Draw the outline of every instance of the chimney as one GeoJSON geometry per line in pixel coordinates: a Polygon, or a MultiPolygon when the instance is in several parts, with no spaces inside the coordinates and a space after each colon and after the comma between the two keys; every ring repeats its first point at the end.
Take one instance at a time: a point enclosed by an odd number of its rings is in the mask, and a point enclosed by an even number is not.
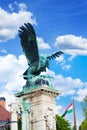
{"type": "Polygon", "coordinates": [[[6,101],[4,97],[0,97],[0,105],[4,107],[5,109],[6,105],[6,102],[4,101],[6,101]]]}

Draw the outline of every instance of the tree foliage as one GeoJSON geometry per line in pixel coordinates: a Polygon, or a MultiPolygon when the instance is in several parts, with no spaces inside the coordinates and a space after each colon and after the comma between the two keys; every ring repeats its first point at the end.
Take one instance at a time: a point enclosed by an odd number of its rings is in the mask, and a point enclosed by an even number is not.
{"type": "Polygon", "coordinates": [[[87,130],[87,119],[83,121],[79,128],[79,130],[87,130]]]}
{"type": "Polygon", "coordinates": [[[69,121],[66,120],[62,117],[58,115],[56,115],[56,130],[71,130],[71,123],[70,125],[69,121]]]}
{"type": "Polygon", "coordinates": [[[85,96],[84,100],[83,98],[82,107],[83,111],[86,121],[87,119],[87,96],[85,96]]]}
{"type": "Polygon", "coordinates": [[[79,128],[79,130],[87,130],[87,97],[86,95],[82,102],[82,108],[84,115],[85,119],[81,124],[79,128]]]}

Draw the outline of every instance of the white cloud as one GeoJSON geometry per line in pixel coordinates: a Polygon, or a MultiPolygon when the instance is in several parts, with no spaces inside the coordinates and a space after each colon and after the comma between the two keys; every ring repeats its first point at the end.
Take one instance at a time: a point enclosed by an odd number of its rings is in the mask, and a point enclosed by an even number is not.
{"type": "Polygon", "coordinates": [[[55,60],[59,63],[64,61],[64,56],[62,54],[61,56],[56,58],[55,60]]]}
{"type": "Polygon", "coordinates": [[[82,88],[77,91],[76,101],[77,99],[80,103],[82,101],[85,96],[87,96],[87,84],[85,88],[82,88]]]}
{"type": "Polygon", "coordinates": [[[63,65],[62,69],[63,68],[65,70],[69,70],[71,67],[71,65],[63,65]]]}
{"type": "Polygon", "coordinates": [[[87,86],[84,84],[87,84],[81,81],[81,80],[77,78],[78,79],[74,79],[71,77],[64,77],[63,75],[59,74],[59,75],[54,74],[56,73],[47,69],[47,74],[52,76],[54,78],[52,79],[51,80],[52,84],[53,82],[54,87],[60,91],[62,96],[71,95],[72,95],[72,96],[77,94],[78,96],[78,90],[82,88],[84,87],[82,86],[87,86]]]}
{"type": "MultiPolygon", "coordinates": [[[[4,42],[10,39],[16,38],[15,37],[18,32],[18,28],[26,22],[29,22],[33,24],[36,24],[36,22],[35,18],[34,18],[32,13],[30,11],[26,11],[25,8],[27,8],[25,4],[21,3],[19,4],[20,8],[18,11],[19,12],[13,12],[11,13],[6,11],[0,7],[0,42],[4,42]]],[[[10,8],[12,8],[11,4],[10,6],[9,4],[10,8]]]]}
{"type": "Polygon", "coordinates": [[[3,88],[8,91],[13,91],[21,89],[22,86],[25,82],[21,76],[19,75],[22,75],[25,70],[26,70],[27,66],[26,59],[25,60],[23,55],[21,55],[18,60],[14,55],[8,54],[10,55],[8,55],[1,57],[0,58],[0,83],[2,84],[2,88],[3,88]]]}
{"type": "Polygon", "coordinates": [[[0,50],[0,52],[1,52],[5,54],[7,53],[7,51],[3,49],[4,50],[0,50]]]}
{"type": "Polygon", "coordinates": [[[70,89],[75,88],[82,87],[83,86],[83,82],[79,79],[73,79],[70,77],[64,77],[60,74],[61,75],[55,75],[55,87],[59,86],[59,88],[63,90],[65,92],[68,90],[72,90],[70,89]]]}
{"type": "Polygon", "coordinates": [[[15,10],[14,9],[12,5],[13,4],[9,4],[8,6],[11,11],[15,10]]]}
{"type": "MultiPolygon", "coordinates": [[[[72,67],[70,66],[72,65],[66,64],[65,58],[64,60],[64,55],[60,55],[62,56],[58,57],[55,59],[57,64],[60,63],[61,63],[62,69],[64,70],[68,70],[72,67]]],[[[70,59],[69,58],[69,60],[70,60],[70,59]]]]}
{"type": "Polygon", "coordinates": [[[19,8],[18,9],[22,11],[26,11],[27,9],[27,5],[24,3],[19,3],[16,1],[14,2],[9,4],[8,6],[10,10],[10,11],[14,11],[15,10],[15,6],[19,8]]]}
{"type": "Polygon", "coordinates": [[[51,47],[47,44],[49,43],[47,43],[42,39],[44,38],[37,37],[38,45],[41,50],[46,49],[51,49],[51,47]]]}
{"type": "Polygon", "coordinates": [[[59,47],[60,49],[61,50],[65,53],[76,56],[77,55],[87,55],[87,38],[84,38],[80,36],[70,35],[66,35],[62,36],[58,36],[56,39],[55,44],[56,48],[58,45],[58,49],[59,47]]]}
{"type": "Polygon", "coordinates": [[[23,10],[27,10],[27,7],[25,3],[21,3],[17,4],[20,10],[25,11],[23,10]]]}
{"type": "Polygon", "coordinates": [[[67,60],[72,61],[75,57],[75,55],[73,55],[67,60]]]}
{"type": "Polygon", "coordinates": [[[57,105],[55,110],[55,114],[62,115],[64,110],[64,109],[61,105],[57,105]]]}

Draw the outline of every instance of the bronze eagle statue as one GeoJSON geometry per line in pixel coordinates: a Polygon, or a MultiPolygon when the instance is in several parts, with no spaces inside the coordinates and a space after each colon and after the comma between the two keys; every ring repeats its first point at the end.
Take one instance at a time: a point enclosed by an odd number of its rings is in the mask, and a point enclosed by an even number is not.
{"type": "Polygon", "coordinates": [[[28,66],[29,66],[28,68],[23,74],[24,79],[26,79],[26,80],[30,78],[32,76],[36,76],[40,75],[41,72],[46,71],[46,68],[49,68],[49,62],[50,60],[60,56],[60,55],[64,53],[61,51],[60,51],[48,56],[43,56],[39,54],[37,42],[36,36],[33,26],[29,23],[25,23],[24,25],[19,28],[19,34],[21,45],[25,54],[26,58],[27,58],[28,66]]]}

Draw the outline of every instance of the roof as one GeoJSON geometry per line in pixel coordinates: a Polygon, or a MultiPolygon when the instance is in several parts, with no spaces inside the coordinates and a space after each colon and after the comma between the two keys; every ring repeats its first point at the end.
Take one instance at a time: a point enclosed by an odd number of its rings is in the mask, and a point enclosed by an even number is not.
{"type": "Polygon", "coordinates": [[[0,100],[4,100],[5,102],[5,98],[4,97],[0,97],[0,100]]]}
{"type": "Polygon", "coordinates": [[[11,120],[11,113],[4,108],[4,107],[0,105],[0,121],[4,121],[11,120]]]}

